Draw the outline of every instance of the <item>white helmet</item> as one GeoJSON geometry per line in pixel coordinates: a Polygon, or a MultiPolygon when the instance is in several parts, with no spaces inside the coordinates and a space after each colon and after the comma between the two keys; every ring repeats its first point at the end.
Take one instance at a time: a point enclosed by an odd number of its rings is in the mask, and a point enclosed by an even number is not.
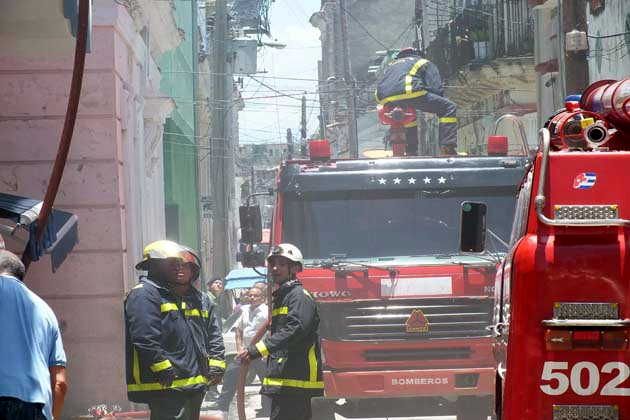
{"type": "Polygon", "coordinates": [[[293,262],[299,264],[301,269],[303,262],[303,256],[300,250],[294,245],[287,243],[283,243],[272,247],[270,254],[267,258],[267,262],[269,263],[271,258],[279,256],[284,257],[293,262]]]}

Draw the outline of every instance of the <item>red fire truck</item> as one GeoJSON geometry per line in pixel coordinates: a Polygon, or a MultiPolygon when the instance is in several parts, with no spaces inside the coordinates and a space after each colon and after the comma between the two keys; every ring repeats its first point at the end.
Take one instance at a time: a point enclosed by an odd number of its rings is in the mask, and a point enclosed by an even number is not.
{"type": "Polygon", "coordinates": [[[304,270],[299,276],[304,285],[318,301],[324,365],[325,396],[329,400],[345,399],[345,408],[369,407],[373,399],[406,397],[400,404],[411,403],[415,415],[424,414],[437,400],[450,408],[455,407],[459,419],[485,419],[493,409],[492,398],[495,391],[495,374],[491,332],[496,264],[507,250],[517,191],[530,162],[525,153],[507,157],[507,142],[490,148],[493,156],[465,157],[400,157],[380,159],[335,160],[330,158],[330,147],[325,140],[310,143],[310,159],[286,161],[279,169],[271,243],[289,242],[299,247],[305,256],[304,270]],[[486,203],[489,253],[483,254],[460,253],[460,219],[472,203],[486,203]]]}
{"type": "Polygon", "coordinates": [[[496,302],[493,329],[497,338],[495,347],[500,378],[498,405],[501,418],[510,420],[533,419],[630,419],[630,354],[628,350],[628,331],[630,327],[630,193],[630,79],[618,82],[609,80],[596,83],[587,89],[580,98],[569,98],[566,108],[550,119],[540,134],[540,147],[533,166],[520,188],[509,253],[498,271],[495,289],[496,302]]]}

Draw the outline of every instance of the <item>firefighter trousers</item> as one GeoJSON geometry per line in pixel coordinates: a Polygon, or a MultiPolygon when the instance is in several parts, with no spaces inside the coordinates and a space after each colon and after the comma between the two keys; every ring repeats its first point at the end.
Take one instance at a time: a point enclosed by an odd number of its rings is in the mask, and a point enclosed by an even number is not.
{"type": "Polygon", "coordinates": [[[148,403],[151,413],[150,420],[199,420],[200,412],[204,394],[204,391],[193,391],[189,392],[165,392],[164,396],[155,398],[154,400],[148,403]]]}
{"type": "Polygon", "coordinates": [[[271,411],[270,420],[310,420],[312,417],[311,402],[311,397],[306,395],[280,394],[271,396],[271,411]]]}
{"type": "MultiPolygon", "coordinates": [[[[401,104],[412,107],[423,112],[435,114],[438,118],[439,126],[439,146],[457,146],[457,116],[456,118],[457,107],[455,103],[444,97],[427,91],[426,94],[417,98],[401,101],[401,104]]],[[[417,154],[418,147],[417,130],[416,127],[415,145],[411,139],[415,136],[407,134],[407,151],[417,152],[409,154],[417,154]]]]}

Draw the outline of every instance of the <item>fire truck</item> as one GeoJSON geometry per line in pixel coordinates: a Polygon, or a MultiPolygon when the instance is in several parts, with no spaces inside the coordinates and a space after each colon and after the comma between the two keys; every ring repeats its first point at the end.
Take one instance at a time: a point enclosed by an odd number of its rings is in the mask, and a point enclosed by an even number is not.
{"type": "MultiPolygon", "coordinates": [[[[540,145],[533,165],[519,189],[516,212],[510,242],[510,250],[497,272],[493,329],[499,377],[497,401],[499,417],[506,420],[535,419],[596,419],[607,420],[630,419],[630,354],[628,350],[628,331],[630,327],[630,240],[630,196],[628,190],[630,176],[630,78],[622,81],[606,80],[593,84],[579,97],[569,97],[565,108],[552,117],[540,132],[540,145]]],[[[482,235],[483,223],[473,221],[465,229],[474,236],[482,235]]],[[[488,203],[488,215],[493,210],[488,203]]]]}
{"type": "MultiPolygon", "coordinates": [[[[518,188],[530,164],[526,144],[521,153],[507,154],[507,138],[498,136],[491,139],[488,156],[466,157],[395,157],[379,159],[331,159],[330,145],[324,140],[311,141],[309,158],[285,161],[279,168],[272,228],[272,244],[290,242],[300,248],[305,258],[304,270],[298,277],[318,302],[326,400],[345,402],[343,409],[369,408],[376,398],[405,398],[400,404],[410,403],[416,416],[439,404],[457,411],[459,419],[485,419],[493,410],[495,374],[491,332],[496,265],[507,251],[518,188]],[[485,204],[489,253],[460,252],[461,220],[480,204],[485,204]]],[[[241,223],[244,242],[257,240],[260,221],[251,224],[256,212],[247,207],[241,209],[241,223]]]]}

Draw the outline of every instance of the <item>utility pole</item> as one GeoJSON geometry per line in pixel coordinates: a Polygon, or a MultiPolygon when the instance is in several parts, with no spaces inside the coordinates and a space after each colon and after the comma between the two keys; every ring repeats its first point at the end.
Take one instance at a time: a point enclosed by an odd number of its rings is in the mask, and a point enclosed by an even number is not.
{"type": "Polygon", "coordinates": [[[580,93],[589,85],[589,76],[587,56],[587,51],[570,52],[566,50],[565,41],[565,35],[572,30],[587,31],[586,10],[586,0],[564,0],[559,3],[562,10],[560,14],[562,21],[561,27],[562,31],[561,36],[563,41],[561,53],[564,58],[564,65],[565,95],[580,93]]]}
{"type": "MultiPolygon", "coordinates": [[[[327,138],[326,133],[325,123],[324,120],[323,113],[320,111],[320,115],[318,115],[319,127],[319,138],[321,139],[325,139],[327,138]]],[[[320,106],[320,110],[321,110],[321,104],[320,106]]]]}
{"type": "Polygon", "coordinates": [[[255,169],[253,164],[252,162],[252,166],[250,169],[250,183],[251,185],[250,190],[250,194],[254,194],[256,193],[255,176],[255,169]]]}
{"type": "Polygon", "coordinates": [[[303,95],[301,101],[301,121],[300,125],[301,141],[301,146],[302,150],[301,151],[302,157],[306,156],[308,152],[307,149],[307,140],[306,142],[307,134],[306,108],[306,97],[307,96],[303,95]]]}
{"type": "Polygon", "coordinates": [[[212,121],[211,142],[212,164],[212,191],[214,196],[215,210],[212,222],[213,266],[213,275],[226,275],[230,267],[228,223],[228,203],[229,191],[227,183],[229,182],[227,163],[232,151],[226,128],[226,122],[228,115],[228,98],[228,81],[232,79],[228,75],[227,56],[228,44],[227,11],[227,0],[215,0],[215,18],[213,52],[213,97],[212,106],[214,111],[212,121]]]}
{"type": "Polygon", "coordinates": [[[338,0],[340,17],[340,28],[343,68],[344,87],[346,91],[346,118],[348,129],[348,148],[350,158],[358,158],[358,140],[356,108],[356,99],[354,81],[351,71],[347,29],[347,5],[346,0],[338,0]]]}
{"type": "MultiPolygon", "coordinates": [[[[413,25],[414,29],[414,42],[413,47],[419,50],[424,51],[424,43],[423,41],[421,46],[419,32],[420,26],[423,21],[423,8],[421,0],[415,0],[414,9],[413,25]]],[[[422,36],[422,40],[424,41],[424,35],[422,36]]]]}
{"type": "Polygon", "coordinates": [[[287,150],[287,159],[289,160],[293,158],[294,148],[292,130],[288,127],[286,132],[287,150]]]}

